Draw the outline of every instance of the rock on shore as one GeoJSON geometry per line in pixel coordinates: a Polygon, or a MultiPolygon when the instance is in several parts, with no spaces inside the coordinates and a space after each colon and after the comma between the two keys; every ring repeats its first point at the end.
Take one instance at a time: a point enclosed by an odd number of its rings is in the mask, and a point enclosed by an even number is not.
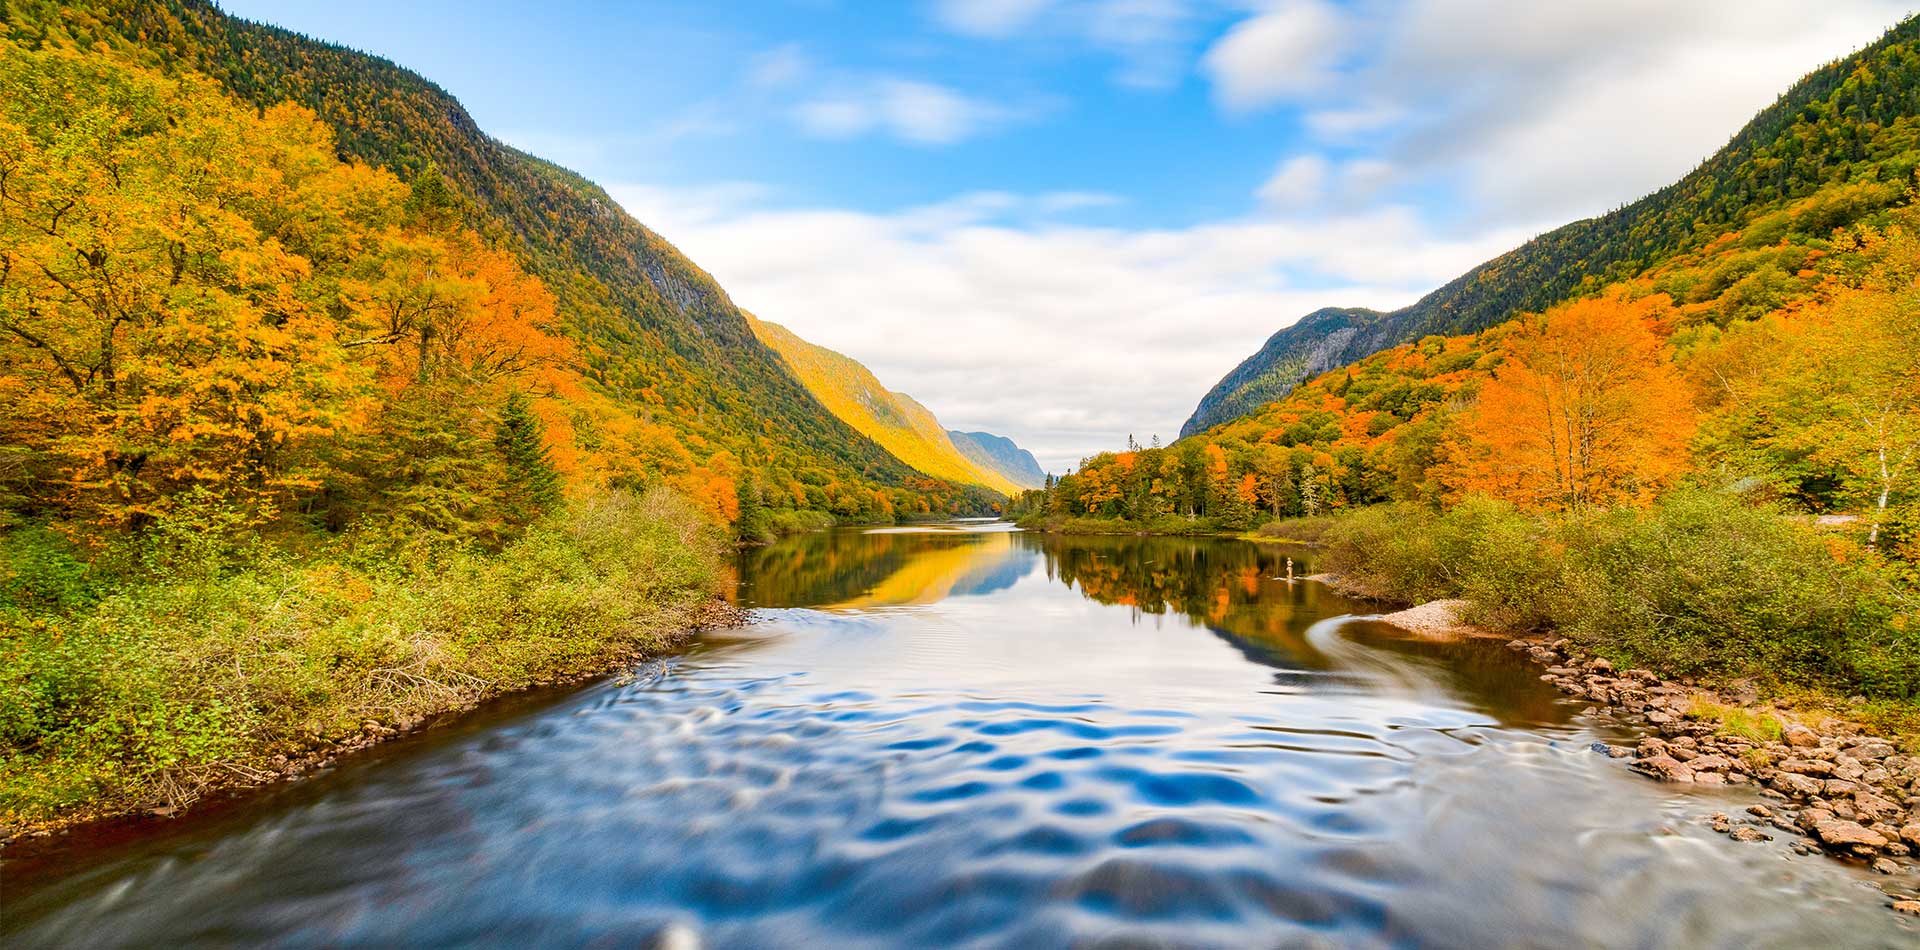
{"type": "Polygon", "coordinates": [[[1455,639],[1472,636],[1490,637],[1495,635],[1483,629],[1464,622],[1461,618],[1468,604],[1465,600],[1447,599],[1428,602],[1414,607],[1380,616],[1378,620],[1424,637],[1436,639],[1455,639]]]}
{"type": "MultiPolygon", "coordinates": [[[[1915,854],[1920,854],[1920,755],[1906,755],[1885,739],[1858,734],[1846,728],[1785,723],[1777,740],[1720,733],[1720,724],[1700,702],[1736,707],[1745,705],[1694,687],[1666,681],[1648,670],[1617,670],[1607,660],[1588,656],[1568,639],[1515,639],[1507,645],[1547,667],[1541,678],[1568,694],[1603,704],[1639,720],[1649,732],[1632,751],[1631,770],[1659,781],[1698,785],[1752,785],[1773,804],[1752,806],[1743,818],[1714,815],[1713,829],[1740,841],[1767,840],[1763,827],[1799,837],[1794,849],[1802,853],[1821,851],[1891,876],[1913,871],[1915,854]]],[[[1920,908],[1920,897],[1896,895],[1895,909],[1920,908]]],[[[1597,744],[1610,755],[1619,756],[1624,750],[1597,744]]]]}

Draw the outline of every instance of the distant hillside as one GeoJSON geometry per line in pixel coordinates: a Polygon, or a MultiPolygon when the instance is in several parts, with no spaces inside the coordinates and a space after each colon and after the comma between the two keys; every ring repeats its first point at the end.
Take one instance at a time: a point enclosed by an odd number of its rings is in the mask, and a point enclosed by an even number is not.
{"type": "MultiPolygon", "coordinates": [[[[1282,330],[1210,391],[1181,430],[1183,436],[1205,431],[1278,398],[1313,374],[1425,336],[1470,333],[1502,323],[1518,312],[1537,312],[1552,304],[1640,274],[1824,188],[1849,183],[1864,186],[1847,201],[1825,203],[1817,212],[1824,220],[1794,222],[1802,230],[1820,234],[1901,201],[1920,158],[1920,19],[1899,23],[1873,45],[1810,73],[1740,130],[1727,145],[1678,182],[1606,215],[1569,224],[1477,267],[1406,308],[1363,320],[1351,316],[1369,311],[1319,311],[1282,330]]],[[[1730,281],[1752,280],[1750,273],[1721,274],[1730,281]]]]}
{"type": "Polygon", "coordinates": [[[1181,430],[1181,437],[1192,435],[1217,423],[1246,415],[1266,403],[1284,397],[1297,383],[1345,362],[1342,358],[1353,339],[1378,326],[1389,315],[1364,308],[1325,308],[1309,314],[1298,323],[1275,333],[1260,350],[1244,361],[1210,390],[1181,430]]]}
{"type": "Polygon", "coordinates": [[[671,437],[650,452],[654,462],[684,471],[726,452],[752,472],[757,483],[834,506],[841,513],[867,517],[877,488],[917,490],[943,508],[981,509],[987,499],[922,484],[912,469],[829,413],[758,339],[720,286],[661,237],[631,218],[600,187],[564,169],[505,145],[480,130],[458,101],[424,78],[381,58],[224,14],[205,0],[96,0],[86,3],[9,0],[0,4],[0,34],[25,47],[101,48],[167,72],[201,72],[256,108],[290,100],[314,110],[333,130],[342,157],[389,169],[408,180],[434,165],[458,194],[465,223],[513,251],[554,295],[590,384],[671,437]]]}
{"type": "Polygon", "coordinates": [[[964,432],[950,430],[946,433],[954,445],[962,454],[980,466],[997,472],[1021,488],[1038,488],[1044,486],[1046,474],[1030,451],[1021,448],[1010,439],[985,432],[964,432]]]}
{"type": "Polygon", "coordinates": [[[755,335],[776,353],[819,402],[844,422],[920,472],[938,478],[985,487],[1011,496],[1022,488],[989,465],[977,464],[959,450],[932,413],[908,395],[888,390],[864,365],[838,352],[807,342],[782,326],[746,315],[755,335]]]}

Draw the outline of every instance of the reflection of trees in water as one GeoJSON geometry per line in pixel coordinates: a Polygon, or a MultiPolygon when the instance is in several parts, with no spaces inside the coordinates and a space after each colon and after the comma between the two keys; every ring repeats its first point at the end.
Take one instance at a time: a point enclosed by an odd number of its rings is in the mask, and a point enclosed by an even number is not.
{"type": "Polygon", "coordinates": [[[1127,606],[1144,615],[1179,614],[1223,637],[1258,663],[1321,668],[1325,660],[1305,641],[1305,630],[1316,620],[1343,613],[1367,612],[1364,606],[1344,599],[1319,584],[1284,581],[1287,557],[1293,557],[1296,577],[1311,573],[1306,550],[1259,545],[1241,541],[1161,537],[1024,535],[1018,542],[1038,548],[1045,555],[1048,575],[1099,603],[1127,606]]]}
{"type": "Polygon", "coordinates": [[[934,602],[948,596],[981,593],[1006,588],[1024,574],[1032,553],[1014,546],[1008,533],[945,531],[876,533],[843,529],[790,537],[763,548],[743,552],[738,563],[743,577],[750,579],[749,599],[757,606],[863,607],[934,602]]]}

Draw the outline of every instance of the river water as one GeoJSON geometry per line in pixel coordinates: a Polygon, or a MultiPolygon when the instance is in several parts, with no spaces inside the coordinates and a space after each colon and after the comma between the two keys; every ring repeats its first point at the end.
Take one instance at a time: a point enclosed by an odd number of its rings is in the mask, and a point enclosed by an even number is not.
{"type": "Polygon", "coordinates": [[[1589,745],[1624,733],[1537,681],[1538,672],[1495,643],[1436,644],[1409,640],[1363,617],[1371,608],[1285,574],[1310,572],[1311,551],[1220,540],[1045,537],[986,524],[806,535],[742,556],[739,597],[758,623],[705,637],[683,655],[580,690],[520,698],[361,756],[315,779],[158,825],[96,830],[53,852],[7,859],[0,936],[8,947],[181,946],[814,946],[1863,947],[1920,945],[1920,929],[1889,912],[1869,873],[1771,843],[1737,844],[1706,829],[1704,816],[1759,801],[1751,791],[1677,789],[1637,779],[1589,745]]]}

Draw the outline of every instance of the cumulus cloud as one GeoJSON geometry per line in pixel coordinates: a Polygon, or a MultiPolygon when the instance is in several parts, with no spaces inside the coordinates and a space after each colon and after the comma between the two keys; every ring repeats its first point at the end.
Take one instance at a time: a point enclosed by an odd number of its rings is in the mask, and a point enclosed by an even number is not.
{"type": "Polygon", "coordinates": [[[1233,26],[1206,53],[1200,65],[1213,83],[1217,99],[1227,108],[1239,110],[1251,109],[1317,92],[1335,80],[1335,69],[1343,54],[1353,26],[1348,17],[1325,0],[1287,0],[1233,26]]]}
{"type": "Polygon", "coordinates": [[[1540,3],[1535,0],[1379,0],[1343,8],[1307,0],[1263,8],[1227,30],[1201,61],[1219,103],[1230,111],[1270,108],[1301,109],[1307,131],[1323,143],[1367,147],[1402,173],[1459,189],[1463,204],[1483,223],[1543,216],[1568,219],[1598,213],[1668,183],[1702,160],[1799,76],[1838,55],[1871,41],[1907,11],[1912,0],[1830,0],[1812,17],[1801,0],[1621,0],[1611,3],[1540,3]]]}
{"type": "Polygon", "coordinates": [[[1015,117],[1014,111],[936,84],[897,77],[878,77],[857,82],[842,83],[836,91],[807,99],[793,108],[793,117],[802,130],[817,137],[844,139],[878,132],[915,145],[946,145],[960,142],[1015,117]]]}
{"type": "Polygon", "coordinates": [[[952,428],[984,429],[1013,437],[1057,473],[1086,455],[1156,433],[1170,439],[1204,391],[1275,329],[1322,305],[1398,306],[1525,236],[1515,229],[1455,242],[1435,237],[1406,209],[1390,208],[1312,220],[1295,217],[1231,219],[1175,229],[1133,230],[1077,225],[1072,214],[1089,196],[984,192],[885,213],[771,206],[764,193],[739,186],[701,193],[628,185],[608,189],[623,205],[710,271],[743,307],[864,362],[886,383],[915,395],[952,428]]]}

